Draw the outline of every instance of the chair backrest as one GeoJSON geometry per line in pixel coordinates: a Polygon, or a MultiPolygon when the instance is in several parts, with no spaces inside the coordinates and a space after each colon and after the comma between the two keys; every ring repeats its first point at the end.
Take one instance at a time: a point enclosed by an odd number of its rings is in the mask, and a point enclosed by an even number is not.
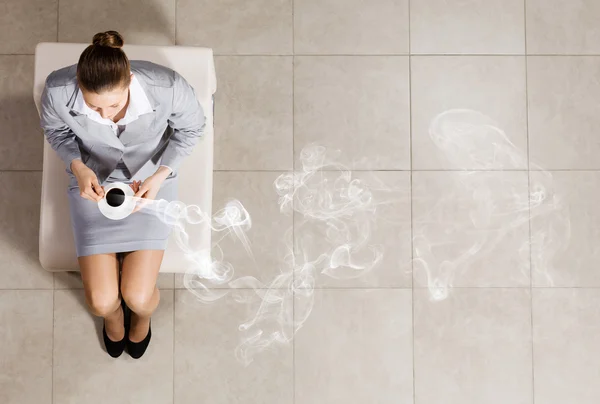
{"type": "MultiPolygon", "coordinates": [[[[179,199],[188,204],[195,204],[210,215],[212,206],[213,136],[213,95],[216,90],[216,80],[212,50],[207,48],[172,46],[158,46],[126,45],[123,49],[131,60],[146,60],[171,68],[181,74],[194,88],[199,101],[204,109],[207,121],[205,137],[198,145],[182,165],[179,171],[179,199]]],[[[71,227],[66,190],[68,180],[63,163],[45,140],[42,187],[42,199],[40,217],[40,262],[45,269],[57,271],[78,269],[71,227]]],[[[89,44],[53,43],[39,43],[35,50],[35,73],[33,95],[39,113],[42,94],[47,76],[54,71],[77,62],[81,53],[89,44]]],[[[185,272],[187,261],[173,240],[170,240],[160,272],[185,272]]],[[[190,225],[188,231],[194,247],[203,251],[208,256],[210,252],[210,225],[190,225]]]]}

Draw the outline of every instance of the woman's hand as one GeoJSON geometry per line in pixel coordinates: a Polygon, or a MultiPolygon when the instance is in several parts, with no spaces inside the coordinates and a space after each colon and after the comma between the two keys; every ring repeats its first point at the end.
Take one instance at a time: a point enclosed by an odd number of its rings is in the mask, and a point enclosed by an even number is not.
{"type": "MultiPolygon", "coordinates": [[[[142,198],[146,200],[154,200],[156,197],[164,180],[168,177],[171,171],[167,168],[162,166],[156,171],[156,173],[146,179],[143,183],[140,181],[134,181],[131,186],[135,193],[134,197],[142,198]]],[[[142,200],[142,203],[138,203],[133,212],[136,212],[143,208],[145,204],[142,200]]]]}
{"type": "Polygon", "coordinates": [[[71,169],[77,180],[80,191],[80,196],[91,201],[99,202],[104,196],[104,188],[99,185],[96,174],[80,160],[77,159],[72,161],[71,165],[71,169]]]}

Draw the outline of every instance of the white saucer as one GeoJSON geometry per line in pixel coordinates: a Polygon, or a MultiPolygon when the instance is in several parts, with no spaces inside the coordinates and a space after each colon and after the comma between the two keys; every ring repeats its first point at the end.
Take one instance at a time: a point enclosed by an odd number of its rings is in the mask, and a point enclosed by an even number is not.
{"type": "Polygon", "coordinates": [[[97,203],[102,214],[106,217],[113,220],[122,220],[131,214],[135,208],[136,204],[133,197],[134,193],[132,189],[129,185],[122,183],[114,183],[104,187],[105,197],[97,203]],[[125,202],[119,206],[115,207],[109,205],[106,198],[110,190],[116,188],[122,190],[125,195],[125,202]]]}

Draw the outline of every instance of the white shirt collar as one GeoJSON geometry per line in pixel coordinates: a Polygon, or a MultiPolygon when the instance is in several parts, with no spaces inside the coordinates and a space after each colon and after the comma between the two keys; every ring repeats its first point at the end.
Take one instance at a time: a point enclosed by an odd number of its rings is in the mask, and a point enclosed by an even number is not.
{"type": "Polygon", "coordinates": [[[137,119],[142,115],[153,111],[151,104],[136,76],[134,75],[131,81],[129,89],[129,104],[125,116],[116,123],[109,119],[102,118],[102,116],[97,112],[88,107],[83,98],[82,92],[79,91],[72,109],[77,112],[85,115],[89,118],[99,123],[112,126],[121,125],[125,125],[137,119]]]}

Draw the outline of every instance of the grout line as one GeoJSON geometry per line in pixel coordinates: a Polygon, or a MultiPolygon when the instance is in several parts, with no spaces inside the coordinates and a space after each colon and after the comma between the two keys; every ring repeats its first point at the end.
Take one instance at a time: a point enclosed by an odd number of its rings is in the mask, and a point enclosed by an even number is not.
{"type": "Polygon", "coordinates": [[[546,56],[588,56],[595,57],[600,56],[600,54],[537,54],[527,55],[523,53],[499,53],[495,54],[491,53],[386,53],[376,54],[358,53],[354,54],[346,53],[341,53],[337,54],[333,53],[324,54],[314,53],[261,53],[254,54],[232,53],[215,53],[214,56],[237,57],[272,57],[291,56],[314,57],[405,57],[409,56],[426,57],[435,57],[456,56],[475,57],[479,56],[484,57],[507,57],[546,56]]]}
{"type": "Polygon", "coordinates": [[[412,55],[411,35],[411,1],[409,0],[407,1],[408,15],[408,19],[407,23],[408,29],[408,56],[412,55]]]}
{"type": "MultiPolygon", "coordinates": [[[[528,176],[527,180],[528,184],[528,210],[529,218],[528,222],[529,240],[530,283],[530,288],[529,292],[530,296],[530,326],[531,348],[531,381],[532,403],[535,403],[535,375],[534,352],[534,332],[533,301],[533,281],[534,271],[532,259],[532,245],[531,204],[531,152],[529,126],[529,104],[528,81],[528,56],[525,59],[525,90],[526,126],[527,148],[527,154],[528,176]]],[[[524,44],[525,54],[528,55],[527,40],[527,0],[524,0],[524,44]]]]}
{"type": "MultiPolygon", "coordinates": [[[[296,66],[295,47],[295,5],[294,0],[292,0],[292,156],[292,175],[295,175],[296,166],[295,149],[296,151],[295,140],[296,140],[295,133],[295,70],[296,66]]],[[[295,293],[293,287],[291,296],[292,300],[292,382],[292,403],[296,404],[296,335],[295,312],[295,293]]],[[[292,240],[292,255],[295,251],[295,225],[294,202],[292,199],[292,232],[291,236],[292,240]]],[[[293,267],[292,270],[292,284],[295,285],[295,272],[293,267]]]]}
{"type": "Polygon", "coordinates": [[[229,57],[279,57],[283,56],[322,57],[405,57],[409,56],[422,57],[600,57],[600,54],[553,54],[545,53],[535,54],[513,53],[498,54],[474,53],[413,53],[377,54],[319,54],[288,53],[276,54],[239,54],[215,53],[214,56],[229,57]]]}
{"type": "MultiPolygon", "coordinates": [[[[453,286],[448,289],[532,289],[543,290],[566,289],[587,289],[592,290],[596,289],[600,290],[600,285],[594,286],[531,286],[527,285],[523,286],[487,286],[453,286]]],[[[413,287],[409,286],[345,286],[335,287],[331,286],[315,287],[315,290],[408,290],[413,287]]],[[[0,291],[51,291],[54,289],[28,288],[0,288],[0,291]]],[[[269,288],[253,288],[245,287],[243,288],[208,288],[211,290],[227,290],[231,291],[238,290],[269,290],[269,288]]],[[[82,286],[75,288],[57,288],[56,291],[73,291],[84,290],[82,286]]],[[[160,290],[172,291],[188,290],[184,287],[177,287],[175,288],[165,288],[160,290]]],[[[429,289],[429,286],[421,286],[415,284],[413,289],[429,289]]],[[[273,288],[276,290],[286,289],[287,287],[273,288]]]]}
{"type": "MultiPolygon", "coordinates": [[[[411,56],[422,57],[462,57],[460,56],[469,57],[526,57],[527,55],[523,53],[496,53],[498,54],[490,53],[412,53],[411,56]]],[[[381,55],[384,56],[394,56],[392,55],[381,55]]],[[[364,56],[369,56],[368,54],[364,56]]],[[[376,56],[375,54],[371,56],[376,56]]]]}
{"type": "MultiPolygon", "coordinates": [[[[292,287],[292,292],[291,296],[292,300],[292,346],[292,403],[296,403],[296,335],[297,329],[296,331],[295,316],[295,293],[292,287]]],[[[292,232],[294,232],[294,224],[292,224],[292,232]]],[[[295,275],[293,272],[293,277],[292,282],[294,282],[295,275]]],[[[294,240],[294,236],[292,234],[292,240],[294,240]]],[[[291,247],[294,248],[294,246],[291,247]]]]}
{"type": "MultiPolygon", "coordinates": [[[[420,169],[412,170],[415,172],[469,172],[467,173],[476,172],[529,172],[527,171],[536,172],[599,172],[600,168],[598,169],[530,169],[525,168],[521,169],[512,169],[506,170],[502,169],[480,170],[474,170],[452,169],[420,169]]],[[[355,171],[408,171],[406,170],[379,170],[376,169],[372,170],[352,170],[355,171]]]]}
{"type": "MultiPolygon", "coordinates": [[[[402,290],[411,289],[410,285],[406,286],[345,286],[335,287],[331,286],[315,287],[315,290],[402,290]]],[[[529,285],[521,286],[454,286],[448,288],[450,289],[530,289],[529,285]]],[[[533,285],[531,289],[547,290],[560,289],[590,289],[588,290],[600,289],[600,285],[594,286],[537,286],[533,285]]],[[[0,291],[51,291],[54,289],[43,289],[37,288],[33,289],[23,288],[0,288],[0,291]]],[[[208,288],[215,291],[222,290],[269,290],[269,288],[253,288],[245,287],[243,288],[208,288]]],[[[71,291],[84,290],[82,286],[75,288],[57,288],[56,291],[71,291]]],[[[166,288],[160,289],[165,291],[178,290],[187,290],[187,287],[177,287],[175,288],[166,288]]],[[[414,284],[414,289],[429,289],[428,285],[427,287],[414,284]]],[[[276,290],[286,289],[287,287],[273,288],[276,290]]]]}
{"type": "MultiPolygon", "coordinates": [[[[291,296],[292,300],[292,360],[292,403],[296,403],[296,333],[300,330],[296,330],[295,315],[295,293],[292,286],[292,292],[291,296]]],[[[294,218],[292,218],[292,249],[294,249],[295,240],[294,235],[294,218]]],[[[295,283],[295,271],[292,274],[292,282],[295,283]]]]}
{"type": "Polygon", "coordinates": [[[56,42],[59,42],[59,38],[60,22],[60,0],[57,0],[57,27],[56,38],[56,42]]]}
{"type": "Polygon", "coordinates": [[[528,55],[527,42],[527,0],[524,0],[523,4],[524,16],[524,51],[526,56],[528,55]]]}
{"type": "Polygon", "coordinates": [[[51,365],[51,403],[54,404],[54,354],[55,348],[54,350],[55,344],[54,338],[55,330],[55,289],[52,289],[52,298],[53,302],[52,307],[52,342],[51,365]]]}
{"type": "Polygon", "coordinates": [[[292,171],[295,172],[296,170],[296,163],[295,152],[296,148],[295,141],[296,140],[295,135],[296,135],[295,130],[295,76],[296,60],[295,55],[292,59],[292,171]]]}
{"type": "Polygon", "coordinates": [[[175,348],[175,315],[176,293],[176,289],[173,289],[173,324],[173,336],[172,340],[173,344],[172,351],[172,362],[173,366],[172,369],[172,390],[173,404],[175,403],[175,348]]]}
{"type": "Polygon", "coordinates": [[[534,352],[534,338],[533,315],[533,288],[530,293],[531,305],[530,310],[531,308],[530,314],[531,312],[530,320],[531,324],[531,361],[532,393],[532,403],[536,404],[535,403],[535,375],[534,352]]]}
{"type": "MultiPolygon", "coordinates": [[[[424,169],[410,169],[412,168],[404,169],[395,168],[387,169],[378,168],[366,169],[352,169],[353,172],[389,172],[387,171],[396,172],[408,172],[412,171],[417,172],[490,172],[518,172],[529,171],[527,167],[520,169],[489,169],[485,170],[465,169],[446,169],[442,168],[424,169]]],[[[596,169],[561,168],[549,169],[530,169],[534,172],[570,171],[581,172],[596,172],[600,171],[600,167],[596,169]]],[[[275,169],[271,170],[214,170],[214,172],[285,172],[294,171],[291,169],[275,169]]],[[[4,170],[7,171],[43,171],[41,170],[4,170]]],[[[340,170],[321,170],[324,171],[330,171],[334,172],[340,170]]]]}
{"type": "MultiPolygon", "coordinates": [[[[484,57],[513,57],[517,56],[524,57],[600,57],[600,54],[514,54],[399,54],[315,54],[293,54],[289,53],[285,54],[236,54],[214,53],[214,57],[291,57],[295,56],[308,57],[406,57],[410,56],[419,57],[475,57],[479,56],[484,57]]],[[[0,56],[34,56],[36,53],[0,53],[0,56]]],[[[177,40],[175,44],[177,45],[177,40]]]]}
{"type": "MultiPolygon", "coordinates": [[[[396,54],[294,54],[290,53],[284,54],[236,54],[214,53],[214,57],[291,57],[295,56],[308,57],[406,57],[410,56],[421,57],[459,57],[463,56],[468,57],[474,57],[478,56],[485,57],[513,57],[517,56],[524,57],[600,57],[600,54],[522,54],[400,54],[402,53],[396,54]]],[[[0,56],[34,56],[36,53],[0,53],[0,56]]]]}
{"type": "MultiPolygon", "coordinates": [[[[528,170],[527,168],[519,169],[502,169],[480,170],[448,169],[396,169],[388,169],[374,168],[372,169],[352,169],[351,172],[425,172],[463,172],[467,173],[478,172],[580,172],[584,173],[591,172],[591,173],[600,172],[600,168],[596,169],[534,169],[528,170]]],[[[240,170],[237,169],[233,170],[213,170],[213,172],[220,173],[260,173],[264,172],[271,173],[276,173],[293,172],[295,169],[278,169],[240,170]]],[[[9,169],[0,169],[0,173],[42,173],[44,170],[31,170],[9,169]]],[[[325,170],[322,172],[335,172],[339,170],[325,170]]]]}
{"type": "Polygon", "coordinates": [[[406,53],[390,54],[316,54],[294,53],[272,53],[266,54],[237,54],[215,53],[214,56],[241,57],[274,57],[291,56],[314,57],[359,57],[363,56],[368,57],[403,57],[410,56],[406,53]]]}
{"type": "MultiPolygon", "coordinates": [[[[528,222],[529,244],[530,279],[530,316],[531,338],[531,348],[532,370],[532,390],[533,388],[534,374],[533,351],[534,347],[533,346],[533,280],[534,272],[532,260],[532,228],[531,221],[532,217],[531,212],[531,171],[528,170],[527,182],[528,186],[528,212],[529,218],[528,222]]],[[[528,165],[530,164],[529,149],[529,130],[528,123],[526,127],[527,135],[527,155],[528,165]]],[[[528,104],[526,104],[527,123],[529,118],[528,104]]],[[[535,393],[532,391],[533,402],[535,402],[535,393]]],[[[527,91],[526,89],[526,96],[528,99],[527,91]]],[[[526,68],[526,75],[527,73],[527,66],[526,68]]]]}
{"type": "Polygon", "coordinates": [[[295,5],[294,0],[292,0],[292,170],[295,171],[296,170],[295,147],[295,71],[296,65],[295,42],[295,20],[294,7],[295,5]]]}
{"type": "Polygon", "coordinates": [[[545,54],[539,53],[541,54],[537,54],[533,53],[535,54],[528,54],[525,56],[530,57],[599,57],[600,55],[600,54],[545,54]]]}
{"type": "Polygon", "coordinates": [[[410,220],[411,248],[410,252],[411,262],[411,323],[412,339],[411,343],[412,353],[412,389],[413,403],[416,403],[416,382],[415,359],[415,290],[414,286],[415,282],[414,269],[414,247],[413,243],[414,239],[413,202],[413,123],[412,118],[413,114],[412,107],[412,72],[411,17],[411,1],[408,0],[408,45],[409,49],[408,64],[409,104],[409,141],[410,183],[409,187],[410,209],[410,220]]]}
{"type": "Polygon", "coordinates": [[[295,55],[295,5],[294,0],[291,0],[291,4],[292,24],[292,55],[295,55]]]}
{"type": "MultiPolygon", "coordinates": [[[[459,169],[446,169],[442,168],[424,169],[405,169],[395,168],[385,169],[381,168],[363,169],[351,169],[352,172],[433,172],[464,172],[468,173],[477,172],[527,172],[525,171],[539,172],[600,172],[600,168],[596,169],[564,169],[560,168],[554,169],[533,169],[529,170],[525,167],[520,169],[489,169],[485,170],[459,169]]],[[[213,170],[213,172],[250,172],[248,173],[257,172],[289,172],[294,170],[292,169],[279,169],[241,170],[233,169],[231,170],[213,170]]],[[[28,172],[41,172],[41,170],[0,170],[1,171],[13,171],[17,172],[21,171],[28,172]]],[[[339,170],[330,170],[324,169],[323,172],[335,172],[339,170]]]]}
{"type": "MultiPolygon", "coordinates": [[[[175,37],[174,38],[174,45],[177,46],[177,36],[178,16],[178,0],[175,0],[175,16],[174,33],[175,37]]],[[[214,121],[214,116],[213,119],[214,121]]]]}

